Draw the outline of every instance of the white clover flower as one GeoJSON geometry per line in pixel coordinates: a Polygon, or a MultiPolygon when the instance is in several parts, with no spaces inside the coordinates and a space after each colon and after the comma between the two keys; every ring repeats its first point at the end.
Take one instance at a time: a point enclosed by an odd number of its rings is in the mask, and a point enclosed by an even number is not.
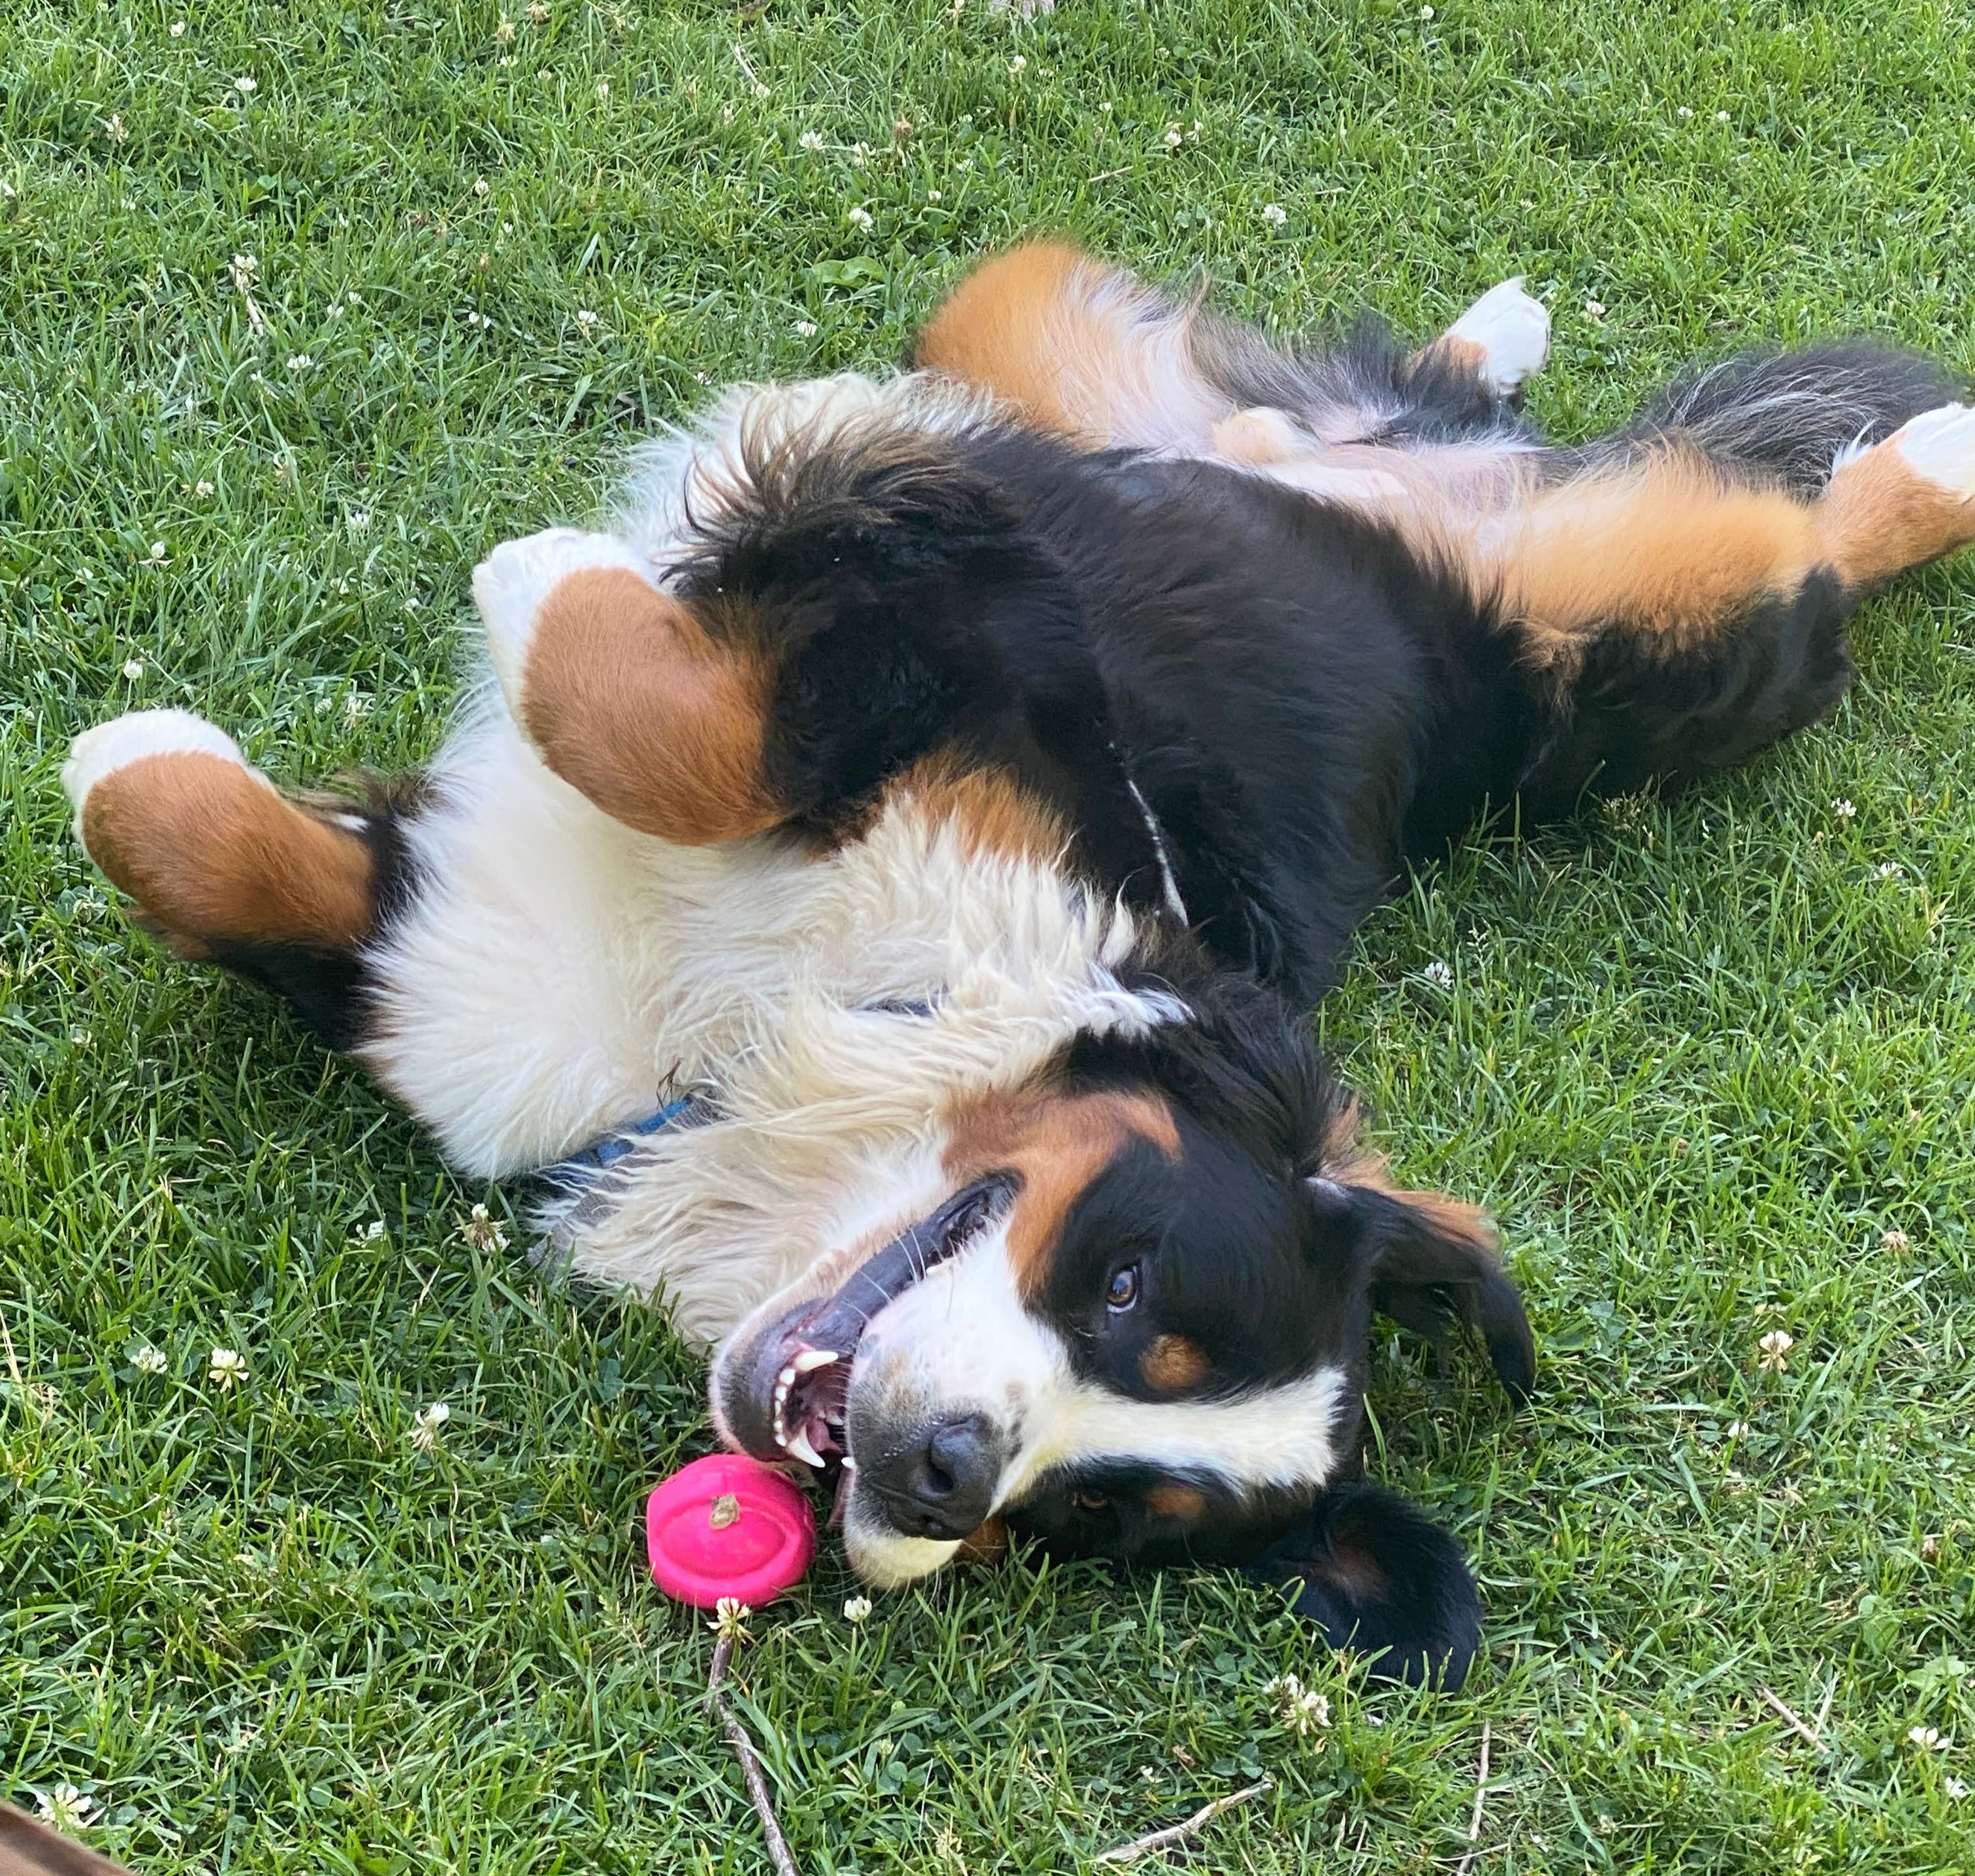
{"type": "Polygon", "coordinates": [[[935,188],[927,192],[926,199],[928,203],[937,205],[942,200],[941,192],[935,188]]]}
{"type": "Polygon", "coordinates": [[[1280,204],[1272,202],[1264,205],[1260,212],[1262,219],[1270,226],[1279,228],[1285,225],[1288,218],[1287,212],[1280,204]]]}
{"type": "Polygon", "coordinates": [[[1875,869],[1875,876],[1881,881],[1888,881],[1901,877],[1903,868],[1897,862],[1888,862],[1881,863],[1875,869]]]}
{"type": "Polygon", "coordinates": [[[1180,125],[1175,122],[1168,124],[1165,130],[1163,140],[1165,147],[1170,149],[1178,149],[1183,140],[1184,134],[1180,125]]]}
{"type": "Polygon", "coordinates": [[[187,22],[182,19],[171,23],[168,29],[170,36],[175,39],[183,37],[187,29],[187,22]]]}
{"type": "Polygon", "coordinates": [[[853,207],[848,212],[846,218],[851,225],[861,230],[869,230],[874,225],[874,218],[868,209],[862,206],[853,207]]]}
{"type": "Polygon", "coordinates": [[[1760,1352],[1759,1366],[1766,1370],[1780,1372],[1786,1368],[1786,1356],[1795,1345],[1795,1339],[1787,1331],[1776,1329],[1764,1335],[1760,1340],[1758,1346],[1760,1352]]]}
{"type": "Polygon", "coordinates": [[[38,1811],[41,1821],[57,1830],[72,1834],[86,1827],[97,1808],[94,1802],[71,1783],[61,1781],[38,1797],[38,1811]]]}
{"type": "Polygon", "coordinates": [[[820,152],[825,147],[826,140],[820,131],[812,128],[802,132],[797,140],[799,147],[807,152],[820,152]]]}
{"type": "Polygon", "coordinates": [[[1888,1230],[1882,1234],[1879,1244],[1881,1250],[1892,1254],[1902,1254],[1909,1249],[1911,1242],[1908,1234],[1896,1227],[1888,1230]]]}
{"type": "Polygon", "coordinates": [[[596,94],[600,100],[607,100],[610,95],[610,87],[608,81],[600,81],[596,87],[596,94]]]}
{"type": "Polygon", "coordinates": [[[497,41],[507,44],[515,38],[516,28],[511,20],[504,18],[498,21],[494,31],[494,36],[497,41]]]}
{"type": "Polygon", "coordinates": [[[1967,1798],[1970,1788],[1964,1782],[1950,1774],[1944,1779],[1944,1792],[1950,1799],[1958,1802],[1967,1798]]]}
{"type": "Polygon", "coordinates": [[[1444,961],[1435,960],[1429,962],[1423,968],[1422,974],[1427,981],[1440,989],[1451,988],[1454,981],[1454,973],[1450,965],[1444,961]]]}
{"type": "Polygon", "coordinates": [[[122,674],[126,680],[134,682],[143,677],[146,666],[140,659],[133,658],[126,661],[122,668],[122,674]]]}
{"type": "Polygon", "coordinates": [[[815,322],[807,319],[799,319],[794,323],[793,330],[797,335],[803,337],[810,337],[815,335],[818,329],[815,322]]]}
{"type": "Polygon", "coordinates": [[[1294,1674],[1276,1677],[1265,1686],[1264,1692],[1275,1697],[1283,1726],[1303,1736],[1329,1726],[1331,1720],[1329,1703],[1326,1696],[1306,1689],[1294,1674]]]}
{"type": "Polygon", "coordinates": [[[545,23],[550,16],[550,8],[541,0],[535,0],[525,8],[525,16],[531,23],[538,24],[545,23]]]}
{"type": "Polygon", "coordinates": [[[139,1372],[148,1375],[156,1375],[165,1372],[168,1365],[167,1359],[163,1352],[149,1342],[140,1342],[130,1351],[130,1359],[133,1365],[139,1372]]]}
{"type": "Polygon", "coordinates": [[[153,562],[161,562],[166,560],[167,554],[166,545],[163,540],[150,543],[149,557],[153,562]]]}
{"type": "Polygon", "coordinates": [[[127,132],[119,113],[113,113],[105,123],[105,133],[112,142],[120,143],[127,140],[127,132]]]}
{"type": "Polygon", "coordinates": [[[1430,4],[1425,4],[1420,7],[1418,17],[1422,21],[1430,21],[1435,16],[1435,8],[1430,4]]]}
{"type": "Polygon", "coordinates": [[[258,261],[251,254],[236,253],[232,261],[232,274],[236,289],[244,294],[249,291],[258,274],[258,261]]]}
{"type": "Polygon", "coordinates": [[[1025,56],[1017,54],[1009,61],[1008,69],[1011,74],[1020,76],[1026,69],[1027,62],[1025,56]]]}
{"type": "Polygon", "coordinates": [[[1606,309],[1603,304],[1594,298],[1587,298],[1584,304],[1584,313],[1587,319],[1594,324],[1602,323],[1606,309]]]}
{"type": "Polygon", "coordinates": [[[235,78],[234,87],[236,91],[243,95],[250,95],[258,89],[257,82],[251,76],[243,75],[235,78]]]}
{"type": "Polygon", "coordinates": [[[376,1243],[386,1240],[388,1237],[388,1228],[384,1220],[378,1219],[369,1221],[357,1236],[361,1242],[376,1243]]]}
{"type": "Polygon", "coordinates": [[[599,315],[593,310],[586,308],[579,310],[576,316],[578,324],[586,329],[592,328],[598,323],[599,315]]]}
{"type": "Polygon", "coordinates": [[[354,724],[368,715],[371,710],[373,700],[367,694],[360,691],[353,690],[344,698],[343,715],[347,721],[354,724]]]}
{"type": "Polygon", "coordinates": [[[370,524],[370,515],[367,510],[358,508],[349,511],[347,516],[347,525],[351,534],[360,535],[367,531],[370,524]]]}
{"type": "Polygon", "coordinates": [[[432,1402],[419,1411],[409,1437],[412,1444],[417,1450],[429,1452],[435,1449],[439,1430],[450,1419],[450,1407],[443,1401],[432,1402]]]}
{"type": "Polygon", "coordinates": [[[291,375],[299,376],[313,367],[314,362],[311,355],[305,353],[289,355],[286,363],[286,368],[291,375]]]}
{"type": "MultiPolygon", "coordinates": [[[[462,1236],[479,1248],[505,1250],[508,1242],[500,1225],[492,1219],[488,1207],[483,1202],[474,1204],[468,1222],[462,1229],[462,1236]]],[[[412,609],[416,603],[407,600],[407,609],[412,609]]]]}
{"type": "Polygon", "coordinates": [[[753,1613],[751,1606],[731,1596],[718,1598],[710,1625],[722,1640],[736,1643],[747,1638],[744,1622],[753,1613]]]}
{"type": "Polygon", "coordinates": [[[872,1604],[869,1598],[860,1595],[848,1598],[843,1605],[843,1615],[846,1621],[853,1625],[861,1625],[869,1618],[872,1611],[872,1604]]]}
{"type": "Polygon", "coordinates": [[[216,1346],[210,1352],[208,1380],[214,1385],[223,1390],[230,1390],[248,1375],[248,1362],[239,1352],[232,1349],[216,1346]]]}
{"type": "Polygon", "coordinates": [[[1730,120],[1730,114],[1726,110],[1720,110],[1715,114],[1715,121],[1719,123],[1727,123],[1730,120]]]}
{"type": "Polygon", "coordinates": [[[1855,817],[1856,811],[1855,805],[1849,799],[1839,798],[1833,800],[1832,806],[1834,814],[1842,820],[1850,820],[1855,817]]]}
{"type": "Polygon", "coordinates": [[[491,186],[484,177],[476,178],[472,187],[472,192],[477,198],[485,199],[491,192],[491,186]]]}
{"type": "Polygon", "coordinates": [[[1694,112],[1691,107],[1683,105],[1678,107],[1676,112],[1676,117],[1683,120],[1690,120],[1694,117],[1694,112]]]}
{"type": "Polygon", "coordinates": [[[202,498],[210,497],[215,491],[215,485],[211,481],[202,479],[196,484],[194,491],[196,496],[202,498]]]}

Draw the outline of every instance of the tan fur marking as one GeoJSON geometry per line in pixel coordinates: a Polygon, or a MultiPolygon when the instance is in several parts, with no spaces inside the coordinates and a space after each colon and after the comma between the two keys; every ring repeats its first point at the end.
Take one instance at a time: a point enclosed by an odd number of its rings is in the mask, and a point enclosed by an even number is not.
{"type": "Polygon", "coordinates": [[[1141,1354],[1137,1366],[1147,1387],[1164,1395],[1180,1395],[1196,1388],[1211,1369],[1211,1361],[1198,1344],[1183,1336],[1168,1332],[1156,1337],[1141,1354]]]}
{"type": "Polygon", "coordinates": [[[89,789],[81,815],[83,841],[93,860],[159,925],[173,947],[192,958],[207,958],[222,942],[305,945],[327,950],[347,950],[368,935],[373,916],[371,854],[360,837],[296,807],[235,762],[208,753],[179,751],[147,754],[115,769],[89,789]]]}
{"type": "Polygon", "coordinates": [[[1489,356],[1487,348],[1479,342],[1450,332],[1443,333],[1415,352],[1407,363],[1414,370],[1428,365],[1441,363],[1479,376],[1487,369],[1489,356]]]}
{"type": "Polygon", "coordinates": [[[1095,264],[1073,245],[1039,240],[994,257],[965,278],[940,306],[920,335],[916,350],[917,363],[987,389],[1020,406],[1037,425],[1073,435],[1093,435],[1084,417],[1064,398],[1066,376],[1100,384],[1118,371],[1115,330],[1085,311],[1072,291],[1079,274],[1095,264]]]}
{"type": "Polygon", "coordinates": [[[1810,508],[1779,491],[1736,486],[1693,452],[1670,448],[1639,468],[1535,493],[1510,512],[1481,522],[1466,543],[1471,577],[1480,593],[1493,596],[1519,626],[1530,662],[1568,678],[1592,632],[1605,626],[1646,636],[1678,653],[1701,646],[1758,595],[1793,593],[1825,555],[1810,508]]]}
{"type": "Polygon", "coordinates": [[[1134,1139],[1149,1141],[1169,1159],[1177,1160],[1181,1150],[1176,1123],[1168,1107],[1149,1096],[1116,1092],[1043,1096],[981,1105],[955,1122],[944,1158],[957,1186],[994,1169],[1012,1168],[1021,1175],[1006,1241],[1020,1294],[1032,1296],[1045,1281],[1067,1214],[1097,1177],[1134,1139]]]}
{"type": "Polygon", "coordinates": [[[954,1561],[964,1564],[983,1566],[997,1562],[1006,1555],[1010,1546],[1010,1535],[1005,1522],[997,1515],[991,1516],[961,1541],[954,1556],[954,1561]]]}
{"type": "Polygon", "coordinates": [[[623,567],[586,569],[561,580],[542,603],[527,652],[519,716],[547,764],[613,817],[640,831],[683,845],[711,844],[764,831],[784,819],[784,810],[770,793],[761,773],[771,674],[764,659],[713,643],[691,609],[623,567]]]}
{"type": "Polygon", "coordinates": [[[1963,502],[1919,473],[1888,439],[1846,465],[1832,478],[1816,510],[1823,542],[1834,568],[1848,587],[1874,586],[1908,570],[1947,554],[1975,540],[1975,502],[1963,502]]]}
{"type": "Polygon", "coordinates": [[[1273,407],[1256,406],[1236,412],[1215,426],[1211,439],[1211,452],[1221,461],[1246,466],[1260,466],[1281,463],[1314,452],[1319,446],[1283,412],[1273,407]]]}
{"type": "Polygon", "coordinates": [[[968,851],[1049,866],[1060,859],[1070,843],[1067,830],[1052,809],[1028,792],[1006,770],[967,767],[956,757],[941,753],[927,758],[902,774],[888,792],[888,800],[910,799],[934,818],[951,826],[968,851]]]}
{"type": "Polygon", "coordinates": [[[1485,1208],[1441,1192],[1398,1187],[1392,1178],[1385,1154],[1360,1139],[1361,1113],[1356,1099],[1349,1100],[1332,1120],[1320,1144],[1319,1175],[1339,1184],[1374,1190],[1410,1208],[1440,1234],[1491,1250],[1500,1243],[1494,1226],[1485,1208]]]}
{"type": "Polygon", "coordinates": [[[1195,1488],[1175,1484],[1155,1486],[1146,1492],[1144,1500],[1145,1510],[1153,1516],[1185,1524],[1195,1523],[1205,1515],[1208,1503],[1204,1494],[1195,1488]]]}

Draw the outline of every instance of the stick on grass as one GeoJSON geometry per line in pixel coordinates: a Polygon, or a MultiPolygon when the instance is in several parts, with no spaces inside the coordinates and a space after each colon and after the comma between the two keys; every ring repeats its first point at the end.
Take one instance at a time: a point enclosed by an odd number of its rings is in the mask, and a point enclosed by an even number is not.
{"type": "Polygon", "coordinates": [[[1210,1802],[1188,1819],[1101,1852],[1092,1860],[1096,1865],[1130,1862],[1145,1855],[1178,1844],[1198,1833],[1219,1815],[1270,1789],[1270,1781],[1265,1779],[1210,1802]]]}

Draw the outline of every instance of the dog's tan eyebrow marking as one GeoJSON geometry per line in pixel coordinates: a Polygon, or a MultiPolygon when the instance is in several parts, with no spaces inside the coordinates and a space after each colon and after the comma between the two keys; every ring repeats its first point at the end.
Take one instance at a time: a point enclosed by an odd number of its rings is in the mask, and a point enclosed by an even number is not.
{"type": "Polygon", "coordinates": [[[1188,1524],[1198,1522],[1206,1513],[1208,1502],[1204,1493],[1193,1487],[1174,1483],[1153,1487],[1145,1494],[1145,1509],[1153,1516],[1188,1524]]]}
{"type": "Polygon", "coordinates": [[[1149,1142],[1168,1160],[1177,1161],[1181,1152],[1177,1123],[1169,1106],[1150,1095],[1103,1092],[1040,1096],[1011,1102],[983,1104],[955,1125],[945,1156],[948,1169],[960,1184],[997,1168],[1013,1168],[1021,1175],[1021,1188],[1014,1201],[1007,1243],[1020,1294],[1026,1299],[1034,1296],[1044,1283],[1067,1216],[1078,1198],[1134,1139],[1149,1142]]]}
{"type": "Polygon", "coordinates": [[[1182,1335],[1168,1332],[1158,1336],[1139,1355],[1138,1369],[1146,1385],[1161,1395],[1176,1395],[1198,1386],[1211,1369],[1211,1359],[1197,1342],[1182,1335]]]}

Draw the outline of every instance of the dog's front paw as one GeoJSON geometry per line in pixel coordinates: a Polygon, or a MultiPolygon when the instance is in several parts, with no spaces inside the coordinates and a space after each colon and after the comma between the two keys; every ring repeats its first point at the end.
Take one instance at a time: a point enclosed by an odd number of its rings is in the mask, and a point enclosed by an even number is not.
{"type": "Polygon", "coordinates": [[[472,583],[475,601],[483,621],[491,661],[511,713],[521,722],[524,673],[544,604],[555,588],[571,575],[600,569],[624,569],[651,584],[653,570],[646,558],[615,536],[564,527],[549,529],[498,545],[475,570],[472,583]]]}

